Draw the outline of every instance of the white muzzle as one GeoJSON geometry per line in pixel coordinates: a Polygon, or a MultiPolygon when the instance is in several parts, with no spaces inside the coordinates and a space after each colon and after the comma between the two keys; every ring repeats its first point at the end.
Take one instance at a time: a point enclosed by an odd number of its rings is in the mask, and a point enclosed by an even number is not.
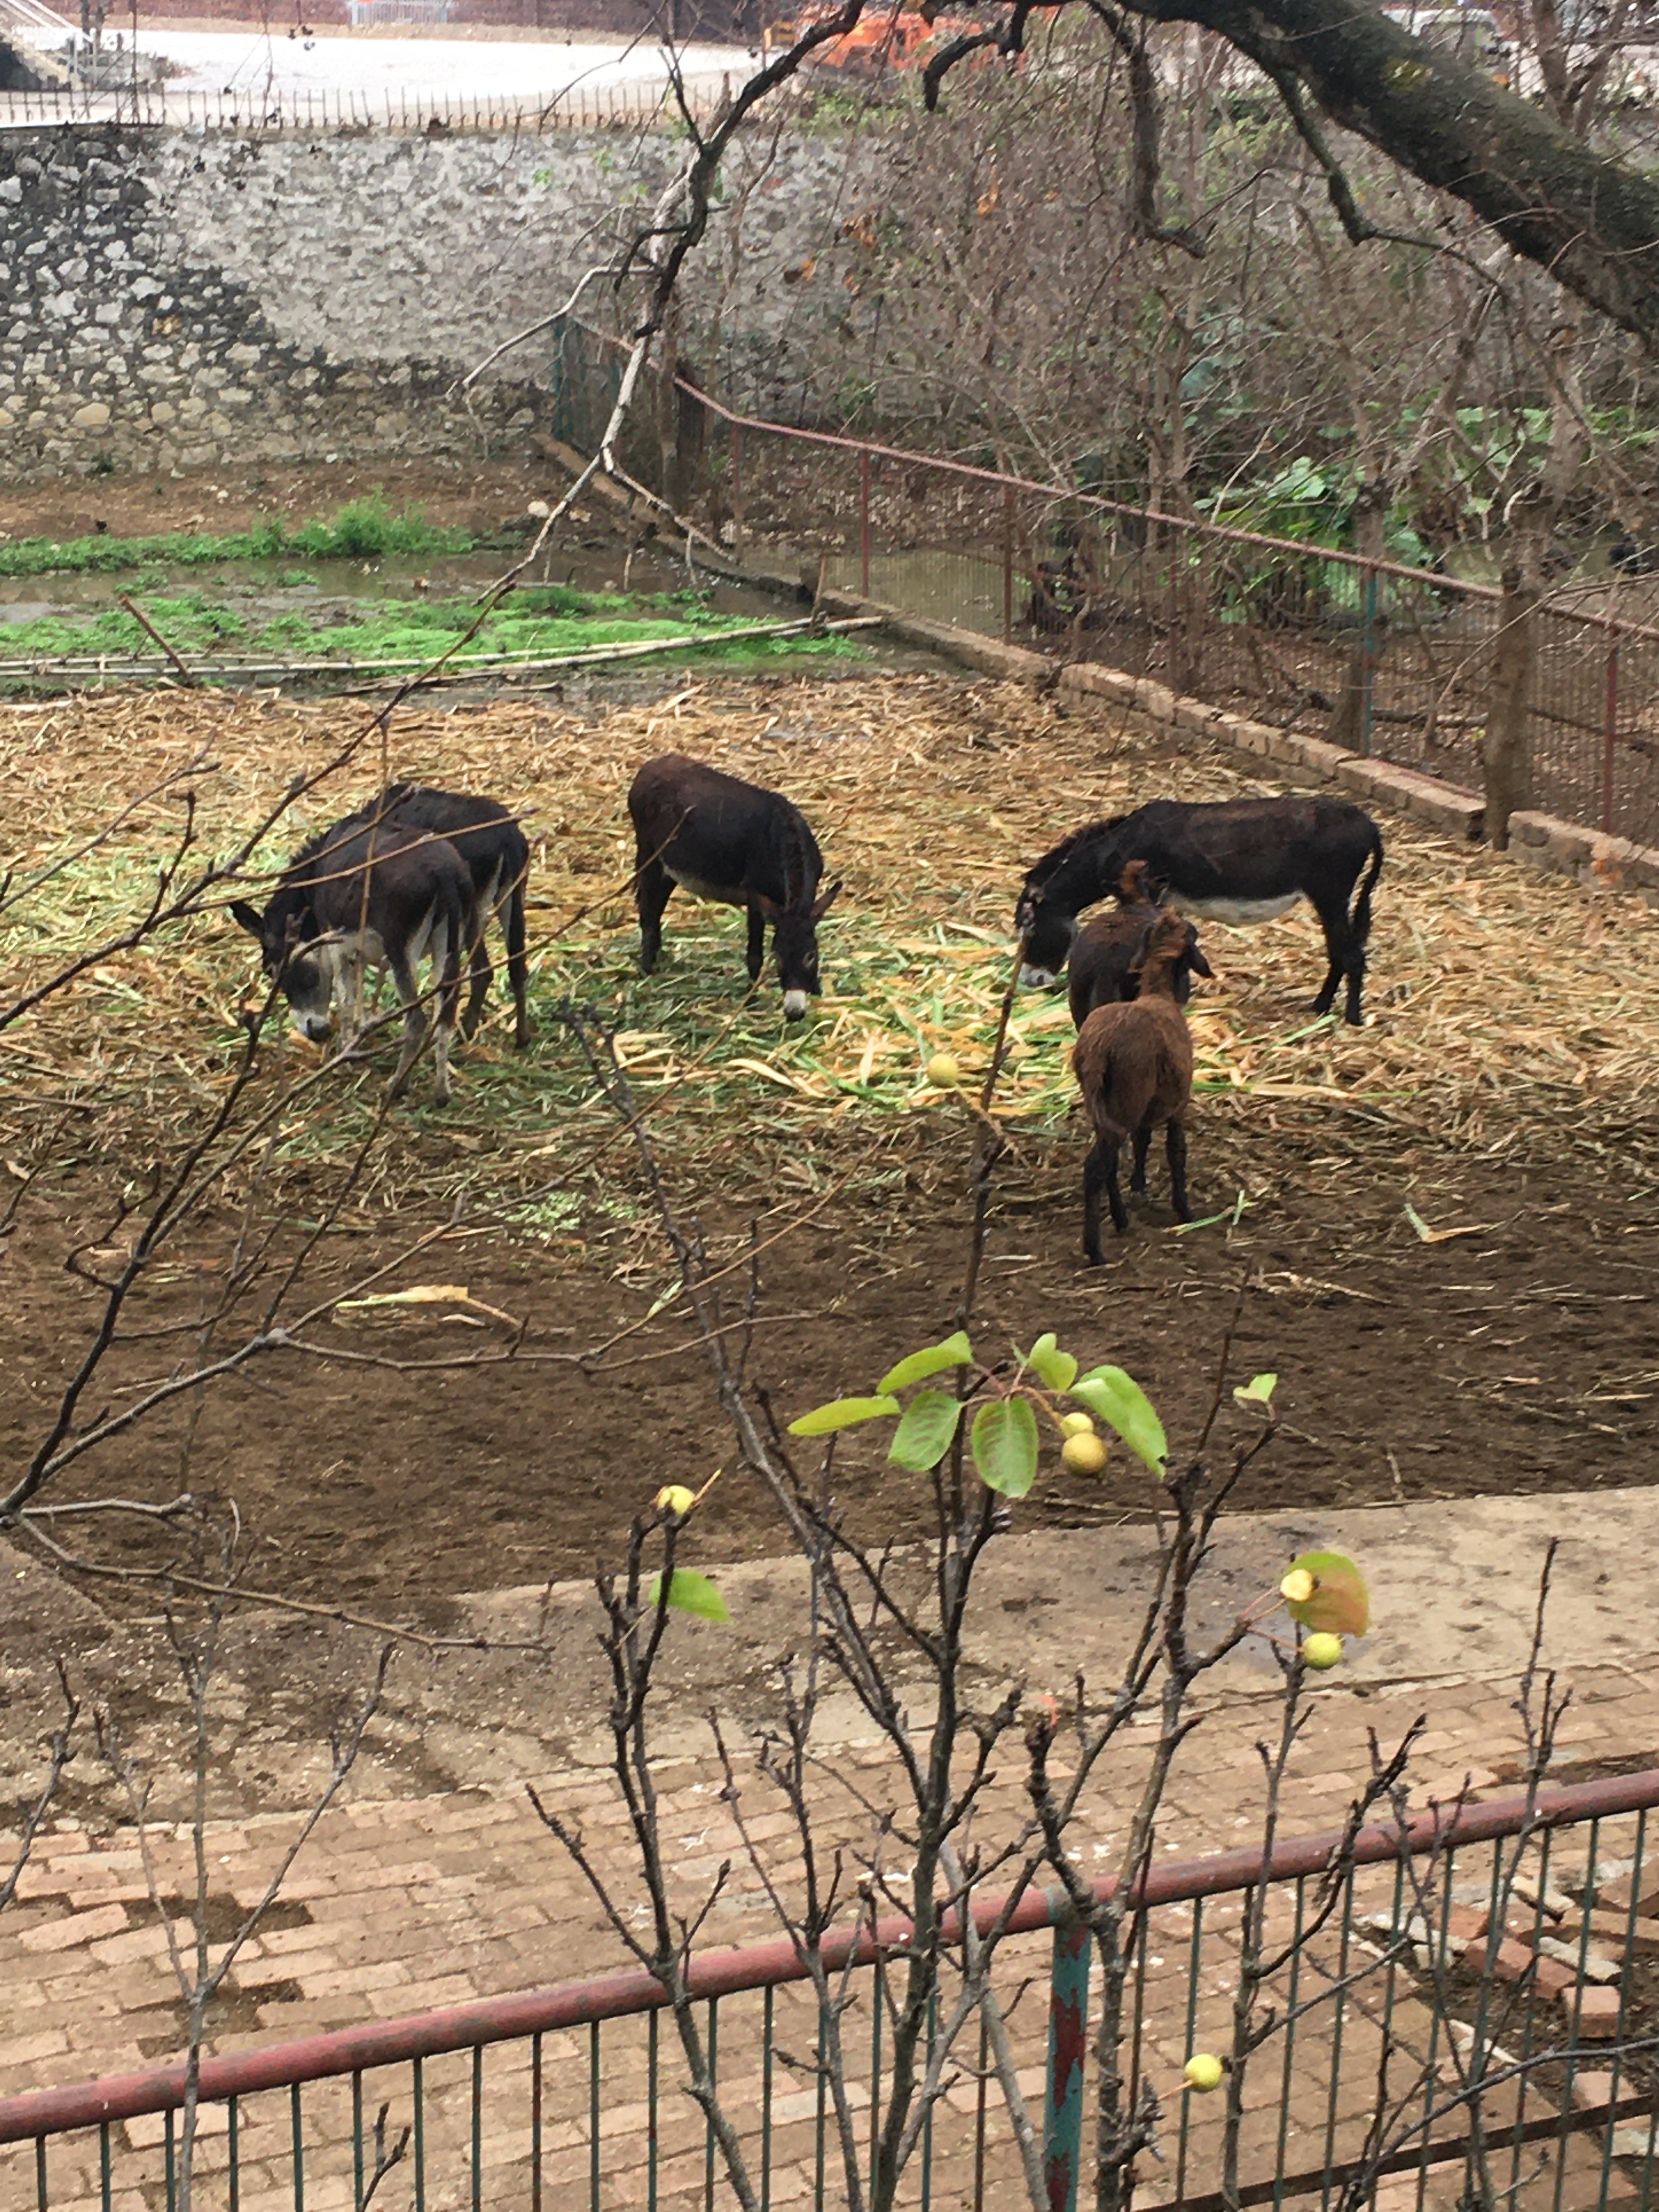
{"type": "Polygon", "coordinates": [[[791,1020],[797,1020],[805,1017],[808,1011],[809,999],[805,991],[792,990],[784,993],[783,1007],[786,1018],[791,1020]]]}

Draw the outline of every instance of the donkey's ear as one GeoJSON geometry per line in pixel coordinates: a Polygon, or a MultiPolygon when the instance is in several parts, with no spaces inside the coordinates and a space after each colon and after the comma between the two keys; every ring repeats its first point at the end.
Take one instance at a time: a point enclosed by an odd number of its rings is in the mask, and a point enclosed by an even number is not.
{"type": "Polygon", "coordinates": [[[1195,932],[1190,935],[1188,948],[1188,963],[1192,971],[1200,976],[1208,979],[1213,979],[1213,970],[1197,943],[1195,932]]]}
{"type": "Polygon", "coordinates": [[[811,908],[811,918],[814,923],[823,919],[844,886],[842,880],[838,879],[829,890],[819,896],[811,908]]]}
{"type": "Polygon", "coordinates": [[[231,917],[243,930],[258,938],[263,938],[263,920],[258,910],[246,901],[234,900],[228,909],[231,917]]]}

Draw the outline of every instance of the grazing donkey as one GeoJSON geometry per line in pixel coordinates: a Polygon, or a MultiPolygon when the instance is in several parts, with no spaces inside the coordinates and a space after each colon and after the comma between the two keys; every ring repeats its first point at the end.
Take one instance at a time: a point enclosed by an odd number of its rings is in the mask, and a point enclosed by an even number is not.
{"type": "Polygon", "coordinates": [[[661,915],[677,884],[697,898],[748,909],[747,969],[751,980],[758,980],[763,962],[765,927],[769,921],[787,1018],[798,1020],[820,988],[816,928],[842,887],[839,881],[818,896],[823,863],[815,838],[798,809],[782,795],[738,779],[680,754],[667,754],[644,763],[634,779],[627,800],[636,842],[635,893],[641,927],[640,970],[653,973],[661,947],[661,915]]]}
{"type": "Polygon", "coordinates": [[[1329,969],[1312,1010],[1328,1013],[1346,976],[1346,1020],[1358,1026],[1373,890],[1382,865],[1384,849],[1377,826],[1358,806],[1333,796],[1249,798],[1204,805],[1158,799],[1127,815],[1085,824],[1060,842],[1028,872],[1015,916],[1023,949],[1022,981],[1047,987],[1066,964],[1081,909],[1108,895],[1131,860],[1146,860],[1166,901],[1197,916],[1237,926],[1275,918],[1306,896],[1323,924],[1329,969]]]}
{"type": "Polygon", "coordinates": [[[1138,994],[1132,1002],[1109,1002],[1087,1014],[1073,1050],[1073,1066],[1096,1135],[1084,1172],[1084,1245],[1088,1262],[1100,1266],[1100,1195],[1104,1188],[1117,1234],[1125,1234],[1129,1222],[1117,1181],[1121,1148],[1126,1135],[1133,1140],[1131,1191],[1145,1192],[1146,1157],[1152,1128],[1165,1124],[1173,1210],[1179,1223],[1190,1219],[1186,1186],[1185,1114],[1190,1102],[1194,1056],[1186,1020],[1175,993],[1175,975],[1186,950],[1189,925],[1176,913],[1163,912],[1146,932],[1137,966],[1138,994]]]}
{"type": "Polygon", "coordinates": [[[479,1025],[493,971],[485,945],[491,915],[501,927],[507,953],[507,973],[515,1012],[514,1043],[520,1049],[529,1043],[525,888],[530,858],[529,844],[510,807],[495,799],[400,782],[391,785],[351,820],[437,833],[452,845],[469,870],[471,881],[472,932],[469,945],[471,990],[460,1024],[462,1037],[470,1040],[479,1025]]]}
{"type": "MultiPolygon", "coordinates": [[[[1139,990],[1138,962],[1148,930],[1161,911],[1152,893],[1148,862],[1135,860],[1126,867],[1115,890],[1115,907],[1083,926],[1072,945],[1069,965],[1069,1004],[1074,1025],[1079,1029],[1089,1013],[1098,1005],[1133,1000],[1139,990]]],[[[1176,962],[1172,980],[1176,1003],[1184,1006],[1189,998],[1193,974],[1210,979],[1213,972],[1199,946],[1196,929],[1188,922],[1186,948],[1176,962]]]]}
{"type": "Polygon", "coordinates": [[[344,1042],[352,1043],[364,1027],[363,985],[366,967],[389,969],[404,1012],[402,1046],[389,1096],[400,1097],[428,1027],[416,975],[422,959],[429,960],[437,995],[434,1022],[434,1103],[447,1104],[450,1096],[448,1055],[459,995],[461,954],[472,928],[472,876],[451,844],[420,830],[361,824],[349,818],[312,838],[290,861],[263,915],[245,901],[232,902],[232,918],[259,940],[264,972],[277,980],[301,1035],[319,1043],[331,1036],[333,1005],[340,1003],[344,1042]]]}

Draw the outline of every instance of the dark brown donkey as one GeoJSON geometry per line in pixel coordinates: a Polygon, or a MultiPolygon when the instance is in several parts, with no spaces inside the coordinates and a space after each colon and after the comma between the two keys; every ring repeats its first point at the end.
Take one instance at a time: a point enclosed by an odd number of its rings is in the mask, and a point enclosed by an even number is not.
{"type": "Polygon", "coordinates": [[[769,921],[787,1018],[799,1019],[820,987],[816,927],[842,889],[840,881],[818,895],[823,864],[817,842],[800,812],[787,798],[675,752],[645,763],[633,780],[627,801],[636,841],[635,892],[641,929],[640,969],[653,974],[660,952],[662,912],[677,885],[697,898],[745,908],[748,915],[747,968],[751,980],[758,980],[763,963],[765,929],[769,921]]]}
{"type": "Polygon", "coordinates": [[[1146,1155],[1152,1127],[1165,1123],[1173,1207],[1177,1221],[1190,1219],[1185,1182],[1186,1151],[1184,1118],[1192,1094],[1193,1048],[1184,1015],[1175,996],[1175,973],[1187,946],[1188,922],[1177,913],[1164,911],[1148,929],[1138,963],[1138,995],[1131,1003],[1114,1002],[1096,1008],[1085,1020],[1073,1050],[1073,1066],[1097,1137],[1084,1170],[1084,1245],[1090,1264],[1103,1263],[1099,1237],[1100,1194],[1104,1187],[1116,1232],[1127,1232],[1127,1216],[1118,1183],[1119,1157],[1125,1136],[1133,1138],[1133,1192],[1145,1191],[1146,1155]]]}
{"type": "Polygon", "coordinates": [[[264,972],[277,980],[301,1034],[320,1043],[331,1035],[334,1006],[340,1006],[343,1041],[349,1048],[365,1027],[363,988],[366,968],[380,966],[390,971],[404,1012],[402,1046],[389,1095],[400,1097],[428,1028],[416,975],[422,960],[430,961],[435,994],[434,1103],[446,1105],[450,1098],[449,1046],[456,1023],[462,956],[472,927],[472,878],[452,845],[420,830],[361,824],[349,818],[312,838],[290,861],[263,914],[241,900],[231,904],[232,918],[259,940],[264,972]]]}

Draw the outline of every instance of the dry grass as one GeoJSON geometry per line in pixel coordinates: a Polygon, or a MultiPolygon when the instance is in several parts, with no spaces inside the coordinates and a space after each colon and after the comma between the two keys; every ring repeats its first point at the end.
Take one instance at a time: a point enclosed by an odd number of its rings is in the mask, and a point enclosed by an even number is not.
{"type": "MultiPolygon", "coordinates": [[[[925,1084],[927,1054],[948,1045],[970,1075],[985,1062],[1010,955],[1007,930],[1020,869],[1075,821],[1159,794],[1217,798],[1266,787],[1226,759],[1127,733],[1109,709],[1060,708],[1019,690],[918,676],[830,683],[686,675],[678,695],[655,705],[572,711],[517,701],[398,713],[391,733],[288,819],[268,859],[371,793],[386,771],[496,793],[532,816],[533,994],[543,1009],[574,995],[611,1021],[669,1164],[698,1187],[870,1189],[960,1173],[961,1147],[939,1124],[961,1109],[925,1084]],[[746,996],[739,917],[673,901],[659,977],[635,976],[631,904],[615,894],[573,927],[569,918],[626,878],[632,858],[623,797],[638,761],[672,746],[785,788],[804,805],[846,890],[823,935],[825,994],[812,1021],[786,1026],[774,981],[746,996]]],[[[1323,955],[1310,910],[1248,932],[1206,931],[1216,977],[1193,1001],[1210,1187],[1265,1188],[1322,1159],[1410,1165],[1457,1152],[1534,1162],[1584,1148],[1643,1173],[1659,1158],[1659,917],[1611,886],[1589,896],[1393,822],[1372,945],[1371,1025],[1357,1034],[1307,1017],[1323,955]]],[[[234,1013],[252,969],[246,939],[207,916],[103,966],[0,1036],[0,1112],[13,1158],[29,1158],[70,1106],[78,1154],[136,1173],[227,1084],[240,1040],[234,1013]]],[[[297,771],[317,769],[362,719],[350,704],[149,695],[3,713],[4,860],[27,873],[84,838],[122,802],[205,747],[214,765],[197,783],[203,844],[228,851],[297,771]]],[[[398,1115],[357,1200],[360,1215],[465,1190],[556,1236],[597,1220],[590,1196],[623,1170],[569,1042],[544,1017],[532,1052],[514,1055],[499,1018],[458,1059],[457,1103],[445,1115],[417,1103],[398,1115]],[[550,1189],[580,1158],[588,1203],[550,1189]]],[[[176,804],[154,801],[97,853],[0,921],[3,972],[23,981],[142,908],[179,816],[176,804]]],[[[1064,998],[1024,995],[1001,1106],[1029,1165],[1041,1161],[1073,1101],[1064,998]]],[[[283,1133],[283,1184],[294,1203],[368,1127],[378,1079],[342,1074],[283,1133]]],[[[269,1054],[272,1081],[312,1065],[307,1048],[286,1039],[269,1054]]]]}

